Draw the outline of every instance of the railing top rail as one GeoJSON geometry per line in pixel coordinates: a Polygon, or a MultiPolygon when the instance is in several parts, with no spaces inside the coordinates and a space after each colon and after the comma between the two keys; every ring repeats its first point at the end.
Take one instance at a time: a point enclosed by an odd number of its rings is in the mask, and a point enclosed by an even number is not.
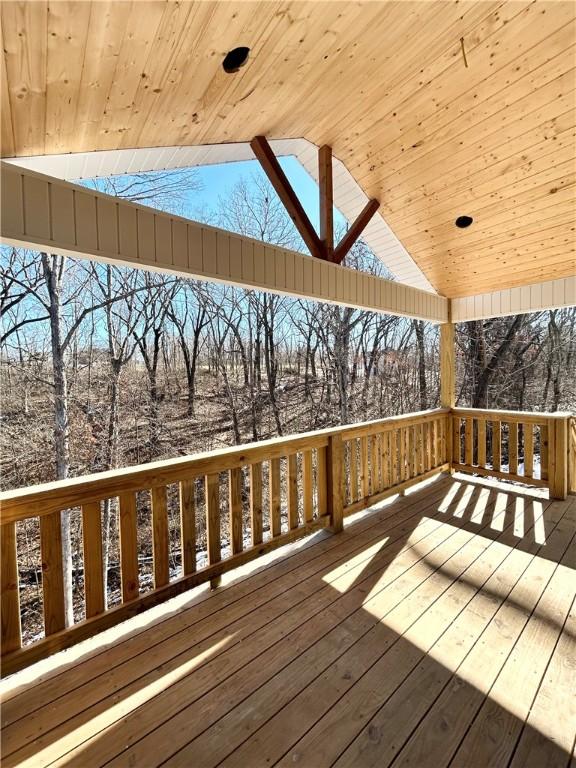
{"type": "Polygon", "coordinates": [[[121,493],[147,489],[230,469],[285,456],[298,451],[326,447],[330,436],[341,435],[344,440],[364,434],[371,434],[387,427],[404,426],[432,417],[448,413],[450,409],[433,409],[393,417],[270,439],[132,467],[119,469],[7,491],[0,493],[0,524],[51,514],[50,513],[117,496],[121,493]]]}
{"type": "Polygon", "coordinates": [[[480,417],[505,421],[508,420],[524,421],[528,423],[543,423],[550,419],[565,419],[574,415],[569,412],[547,412],[521,411],[490,409],[483,409],[455,407],[451,410],[455,415],[475,417],[480,417]]]}

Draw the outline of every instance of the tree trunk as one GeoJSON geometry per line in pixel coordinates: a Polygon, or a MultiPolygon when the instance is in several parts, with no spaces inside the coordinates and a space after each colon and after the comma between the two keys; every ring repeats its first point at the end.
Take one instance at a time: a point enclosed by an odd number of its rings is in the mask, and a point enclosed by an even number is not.
{"type": "MultiPolygon", "coordinates": [[[[50,328],[52,359],[54,402],[54,419],[53,436],[56,471],[56,479],[60,480],[68,478],[70,463],[68,387],[65,362],[62,315],[62,281],[65,265],[65,258],[58,255],[42,253],[42,263],[48,298],[48,311],[50,328]]],[[[66,626],[70,626],[74,623],[73,606],[71,526],[70,524],[70,511],[63,511],[61,515],[65,616],[66,626]]]]}
{"type": "Polygon", "coordinates": [[[414,324],[418,353],[418,372],[420,403],[420,410],[426,410],[428,407],[428,400],[426,376],[425,348],[424,335],[424,322],[420,320],[413,320],[414,324]]]}

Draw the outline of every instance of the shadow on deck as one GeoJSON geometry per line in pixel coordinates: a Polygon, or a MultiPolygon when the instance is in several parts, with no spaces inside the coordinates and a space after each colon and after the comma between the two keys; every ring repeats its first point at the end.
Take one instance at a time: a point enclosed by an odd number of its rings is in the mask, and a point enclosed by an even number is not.
{"type": "Polygon", "coordinates": [[[318,534],[229,576],[221,590],[196,589],[10,678],[3,683],[3,766],[29,765],[204,766],[423,766],[568,766],[574,745],[574,628],[576,499],[551,503],[542,492],[441,477],[348,520],[342,535],[318,534]]]}

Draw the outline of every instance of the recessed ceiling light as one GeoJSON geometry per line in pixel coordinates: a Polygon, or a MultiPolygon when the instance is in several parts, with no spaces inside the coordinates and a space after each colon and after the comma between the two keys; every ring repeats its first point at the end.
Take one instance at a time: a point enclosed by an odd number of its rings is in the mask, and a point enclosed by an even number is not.
{"type": "Polygon", "coordinates": [[[228,52],[225,57],[222,64],[223,68],[226,73],[233,73],[238,72],[240,68],[244,66],[248,60],[250,49],[247,47],[237,47],[228,52]]]}
{"type": "Polygon", "coordinates": [[[473,218],[467,215],[463,215],[458,217],[455,222],[456,227],[461,228],[466,228],[470,226],[473,222],[473,218]]]}

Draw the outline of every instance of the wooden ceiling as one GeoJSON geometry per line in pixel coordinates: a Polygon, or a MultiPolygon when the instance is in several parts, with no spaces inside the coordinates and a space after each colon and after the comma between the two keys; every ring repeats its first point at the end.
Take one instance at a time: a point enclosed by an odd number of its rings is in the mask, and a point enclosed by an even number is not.
{"type": "Polygon", "coordinates": [[[9,157],[114,149],[248,141],[258,133],[273,139],[304,137],[318,145],[329,143],[368,196],[380,199],[383,216],[435,288],[443,295],[456,297],[568,276],[575,273],[575,2],[531,1],[339,2],[38,2],[2,2],[2,156],[9,157]],[[221,65],[224,54],[239,44],[252,48],[249,63],[235,75],[226,75],[221,65]],[[462,231],[453,224],[462,213],[474,217],[472,226],[462,231]]]}

